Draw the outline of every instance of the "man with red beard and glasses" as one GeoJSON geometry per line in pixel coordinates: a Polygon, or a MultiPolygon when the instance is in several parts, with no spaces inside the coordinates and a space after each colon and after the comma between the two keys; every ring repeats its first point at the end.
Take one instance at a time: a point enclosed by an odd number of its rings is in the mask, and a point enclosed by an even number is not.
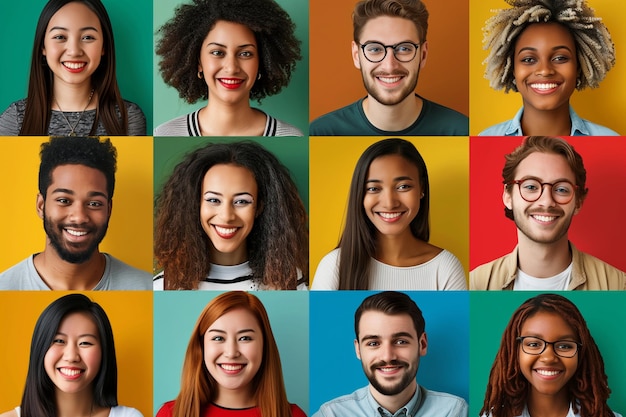
{"type": "Polygon", "coordinates": [[[41,162],[39,172],[39,193],[37,197],[37,212],[43,223],[47,238],[44,251],[33,255],[0,274],[0,290],[151,290],[151,275],[127,265],[108,254],[99,252],[98,247],[106,233],[112,209],[112,200],[115,183],[116,151],[109,139],[101,140],[94,137],[55,137],[41,145],[41,162]]]}
{"type": "Polygon", "coordinates": [[[518,245],[511,253],[474,269],[470,274],[470,289],[479,290],[626,290],[626,274],[591,255],[578,251],[568,239],[568,230],[574,215],[578,213],[588,192],[586,185],[586,173],[582,158],[569,143],[560,138],[541,136],[529,136],[521,145],[508,155],[502,172],[504,188],[502,196],[507,217],[515,222],[517,229],[518,245]]]}
{"type": "Polygon", "coordinates": [[[352,57],[355,66],[361,73],[367,96],[347,106],[317,118],[310,124],[310,135],[323,136],[339,135],[348,136],[438,136],[442,135],[465,136],[469,134],[468,118],[461,113],[428,100],[415,93],[420,71],[425,65],[428,53],[428,43],[426,39],[428,24],[428,12],[425,5],[419,0],[363,0],[356,4],[352,17],[353,23],[352,57]]]}
{"type": "Polygon", "coordinates": [[[386,291],[366,297],[355,313],[355,328],[356,338],[354,342],[357,357],[361,360],[363,369],[370,384],[348,395],[342,396],[323,404],[313,417],[362,417],[379,416],[387,417],[398,416],[423,417],[423,416],[468,417],[468,405],[462,398],[446,393],[431,391],[418,384],[416,379],[420,358],[426,354],[428,345],[424,319],[421,311],[414,301],[406,294],[392,291],[386,291]]]}

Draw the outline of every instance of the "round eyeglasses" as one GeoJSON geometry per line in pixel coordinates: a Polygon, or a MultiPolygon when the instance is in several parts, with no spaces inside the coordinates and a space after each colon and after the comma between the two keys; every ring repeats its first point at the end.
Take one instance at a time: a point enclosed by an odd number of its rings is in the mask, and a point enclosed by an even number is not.
{"type": "Polygon", "coordinates": [[[538,337],[532,336],[520,336],[515,339],[520,343],[523,352],[530,355],[539,355],[543,353],[548,345],[552,345],[554,353],[558,356],[568,358],[574,357],[577,353],[582,344],[569,340],[565,340],[552,342],[548,342],[538,337]]]}
{"type": "Polygon", "coordinates": [[[387,45],[377,42],[367,42],[364,44],[360,44],[360,46],[366,59],[374,64],[382,61],[386,58],[388,48],[392,48],[394,56],[399,62],[411,62],[415,57],[420,44],[407,41],[393,45],[387,45]]]}
{"type": "Polygon", "coordinates": [[[567,204],[572,200],[578,187],[570,182],[565,180],[554,183],[543,183],[536,179],[532,179],[516,180],[504,183],[507,185],[518,184],[520,195],[526,202],[535,202],[542,196],[544,188],[546,185],[550,186],[552,198],[557,204],[567,204]]]}

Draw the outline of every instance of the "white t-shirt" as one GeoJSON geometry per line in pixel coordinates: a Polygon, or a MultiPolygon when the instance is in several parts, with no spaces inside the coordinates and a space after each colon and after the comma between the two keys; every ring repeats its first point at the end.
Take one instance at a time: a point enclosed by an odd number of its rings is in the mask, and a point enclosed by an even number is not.
{"type": "Polygon", "coordinates": [[[550,291],[563,291],[568,289],[571,280],[573,265],[573,261],[565,270],[555,276],[544,278],[539,278],[533,277],[525,273],[518,268],[518,273],[514,283],[513,290],[527,290],[550,291]]]}
{"type": "MultiPolygon", "coordinates": [[[[110,412],[109,417],[143,417],[143,415],[137,410],[133,408],[122,406],[116,406],[111,408],[110,412]]],[[[16,407],[15,410],[18,417],[21,417],[21,412],[20,407],[16,407]]]]}

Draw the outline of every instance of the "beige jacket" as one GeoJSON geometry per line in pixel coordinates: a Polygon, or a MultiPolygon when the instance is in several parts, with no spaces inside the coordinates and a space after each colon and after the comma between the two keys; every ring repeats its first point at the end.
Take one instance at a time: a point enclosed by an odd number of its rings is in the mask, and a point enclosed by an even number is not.
{"type": "MultiPolygon", "coordinates": [[[[567,290],[626,290],[626,273],[617,269],[593,256],[577,250],[571,242],[569,242],[573,264],[571,281],[567,290]]],[[[470,290],[512,290],[517,276],[518,266],[518,247],[516,246],[513,252],[493,261],[479,266],[470,272],[470,290]]]]}

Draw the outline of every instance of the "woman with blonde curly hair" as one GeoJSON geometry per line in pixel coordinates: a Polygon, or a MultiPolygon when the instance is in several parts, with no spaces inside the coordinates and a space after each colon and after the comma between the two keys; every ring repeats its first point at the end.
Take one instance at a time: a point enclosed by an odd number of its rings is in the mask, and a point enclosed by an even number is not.
{"type": "Polygon", "coordinates": [[[221,294],[208,303],[198,318],[188,345],[183,365],[180,392],[175,400],[165,403],[157,413],[158,417],[307,417],[297,405],[288,403],[279,353],[265,308],[257,297],[247,292],[235,291],[221,294]]]}
{"type": "Polygon", "coordinates": [[[486,63],[485,77],[489,80],[492,89],[519,92],[522,97],[523,105],[513,119],[493,126],[480,133],[485,136],[534,135],[567,136],[610,136],[619,134],[609,129],[579,117],[570,105],[570,98],[574,91],[597,87],[615,63],[615,48],[608,30],[584,0],[504,0],[513,7],[500,10],[487,21],[484,29],[484,48],[490,50],[486,63]]]}

